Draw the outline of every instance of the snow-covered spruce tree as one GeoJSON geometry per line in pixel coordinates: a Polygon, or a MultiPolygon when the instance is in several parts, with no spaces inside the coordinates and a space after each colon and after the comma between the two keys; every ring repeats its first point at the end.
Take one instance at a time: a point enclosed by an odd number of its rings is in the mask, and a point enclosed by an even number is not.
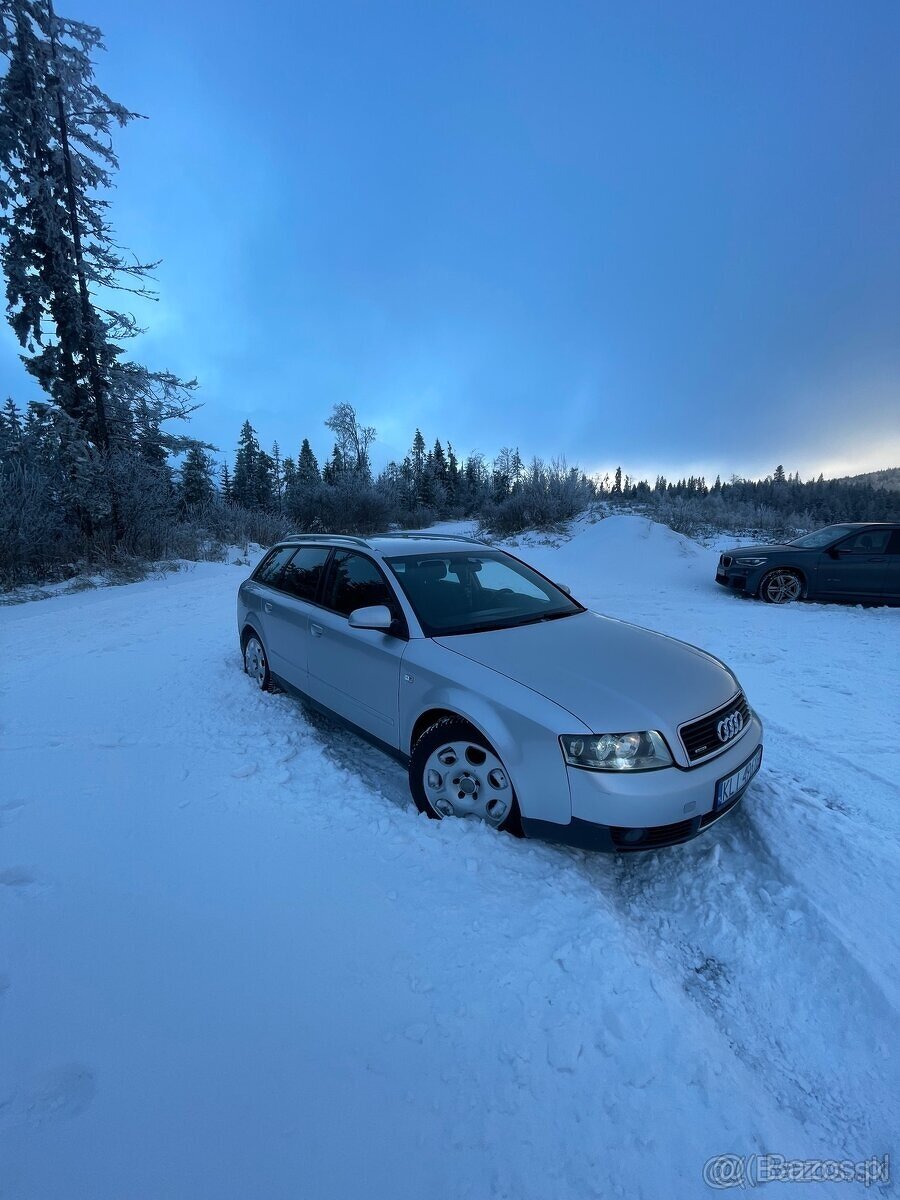
{"type": "Polygon", "coordinates": [[[255,507],[256,491],[257,465],[261,452],[257,435],[249,420],[245,420],[240,432],[231,485],[231,497],[236,504],[249,508],[255,507]]]}
{"type": "Polygon", "coordinates": [[[296,480],[297,476],[296,465],[292,457],[287,456],[283,459],[281,468],[282,472],[283,496],[285,506],[287,506],[287,502],[290,492],[296,485],[296,480]]]}
{"type": "Polygon", "coordinates": [[[321,482],[321,475],[316,457],[312,450],[308,439],[304,438],[301,447],[297,462],[296,475],[296,484],[301,487],[309,487],[318,486],[321,482]]]}
{"type": "Polygon", "coordinates": [[[112,146],[112,132],[137,116],[105,94],[95,82],[92,55],[103,46],[99,29],[55,14],[51,0],[0,0],[0,52],[8,62],[0,87],[0,257],[6,277],[7,316],[21,346],[26,369],[69,422],[60,427],[74,444],[69,454],[99,460],[101,489],[91,497],[93,514],[87,533],[111,535],[116,543],[136,540],[123,523],[124,508],[140,513],[133,496],[121,502],[120,485],[141,487],[139,467],[154,470],[154,489],[172,485],[166,456],[192,443],[163,431],[164,422],[192,411],[190,396],[195,384],[126,360],[122,343],[140,331],[132,314],[120,310],[115,297],[125,292],[150,297],[146,281],[154,264],[133,260],[114,242],[105,195],[118,165],[112,146]]]}
{"type": "Polygon", "coordinates": [[[273,458],[268,453],[261,451],[257,458],[253,479],[253,494],[252,507],[266,510],[276,508],[275,483],[275,466],[273,458]]]}
{"type": "Polygon", "coordinates": [[[221,468],[220,477],[220,491],[223,499],[230,504],[233,500],[233,490],[232,477],[226,462],[221,468]]]}
{"type": "Polygon", "coordinates": [[[270,457],[272,466],[272,479],[273,497],[275,508],[281,509],[284,493],[284,466],[278,442],[274,441],[270,457]]]}
{"type": "Polygon", "coordinates": [[[215,492],[212,461],[200,446],[192,446],[187,452],[181,472],[180,487],[182,504],[186,507],[201,506],[213,500],[215,492]]]}

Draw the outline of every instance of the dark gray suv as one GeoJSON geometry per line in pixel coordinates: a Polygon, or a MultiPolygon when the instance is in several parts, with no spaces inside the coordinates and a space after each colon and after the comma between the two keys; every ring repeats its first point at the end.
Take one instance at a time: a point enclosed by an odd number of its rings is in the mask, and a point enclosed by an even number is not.
{"type": "Polygon", "coordinates": [[[723,586],[778,604],[800,599],[888,604],[900,604],[900,525],[885,523],[843,523],[818,530],[784,545],[739,546],[721,553],[715,580],[723,586]]]}

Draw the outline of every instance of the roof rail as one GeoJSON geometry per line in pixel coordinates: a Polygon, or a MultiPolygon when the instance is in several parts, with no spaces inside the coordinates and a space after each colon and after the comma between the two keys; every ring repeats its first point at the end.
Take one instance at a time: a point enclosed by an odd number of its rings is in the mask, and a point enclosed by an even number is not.
{"type": "Polygon", "coordinates": [[[283,542],[301,542],[305,541],[320,542],[326,541],[331,542],[337,541],[350,543],[369,547],[368,541],[364,538],[352,535],[332,534],[323,533],[319,534],[307,533],[291,533],[279,540],[283,542]]]}
{"type": "Polygon", "coordinates": [[[397,538],[421,540],[461,541],[481,545],[487,544],[481,539],[463,535],[444,534],[399,532],[382,535],[387,538],[397,538]]]}

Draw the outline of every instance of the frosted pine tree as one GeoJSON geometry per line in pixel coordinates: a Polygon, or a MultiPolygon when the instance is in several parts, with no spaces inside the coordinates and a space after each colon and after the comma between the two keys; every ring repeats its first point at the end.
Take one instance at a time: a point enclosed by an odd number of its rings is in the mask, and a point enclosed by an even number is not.
{"type": "Polygon", "coordinates": [[[316,486],[321,483],[321,476],[317,460],[308,440],[304,437],[297,462],[296,475],[296,483],[298,487],[304,487],[308,488],[316,486]]]}
{"type": "Polygon", "coordinates": [[[122,343],[139,332],[134,317],[118,308],[115,297],[123,292],[152,295],[146,282],[154,264],[132,258],[114,242],[106,196],[119,163],[112,147],[113,129],[127,125],[137,115],[106,95],[95,82],[92,55],[103,47],[99,29],[55,14],[51,0],[0,0],[0,52],[9,62],[0,86],[0,256],[6,279],[7,317],[22,349],[24,366],[70,423],[61,427],[69,438],[83,442],[82,456],[100,451],[116,541],[125,535],[118,512],[116,477],[136,481],[136,472],[123,462],[114,468],[110,455],[136,455],[158,475],[170,451],[187,448],[191,440],[162,432],[162,423],[191,412],[190,394],[196,383],[125,360],[122,343]]]}

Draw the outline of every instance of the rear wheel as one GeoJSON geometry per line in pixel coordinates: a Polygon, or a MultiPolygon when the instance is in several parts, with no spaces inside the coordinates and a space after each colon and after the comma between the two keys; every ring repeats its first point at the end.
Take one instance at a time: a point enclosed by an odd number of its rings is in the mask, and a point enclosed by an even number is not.
{"type": "Polygon", "coordinates": [[[477,730],[461,718],[446,717],[436,722],[420,736],[412,752],[409,770],[410,789],[418,809],[433,819],[448,817],[475,817],[496,828],[521,836],[521,822],[518,804],[511,781],[499,756],[477,730]]]}
{"type": "Polygon", "coordinates": [[[260,690],[267,691],[271,689],[271,678],[266,654],[260,639],[255,635],[251,635],[246,642],[244,650],[244,670],[257,684],[260,690]]]}
{"type": "Polygon", "coordinates": [[[800,599],[803,591],[803,584],[799,575],[795,571],[777,569],[768,573],[760,583],[760,595],[767,602],[775,604],[784,604],[800,599]]]}

